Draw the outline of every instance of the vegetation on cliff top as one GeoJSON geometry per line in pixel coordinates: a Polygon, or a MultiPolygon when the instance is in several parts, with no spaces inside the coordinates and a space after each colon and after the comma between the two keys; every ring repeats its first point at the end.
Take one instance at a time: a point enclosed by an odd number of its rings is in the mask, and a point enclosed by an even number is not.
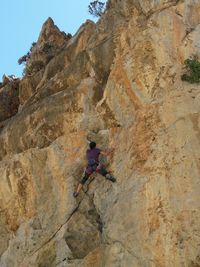
{"type": "Polygon", "coordinates": [[[105,9],[105,2],[104,2],[97,0],[98,1],[94,1],[90,2],[89,6],[88,7],[88,12],[95,17],[101,17],[105,9]]]}

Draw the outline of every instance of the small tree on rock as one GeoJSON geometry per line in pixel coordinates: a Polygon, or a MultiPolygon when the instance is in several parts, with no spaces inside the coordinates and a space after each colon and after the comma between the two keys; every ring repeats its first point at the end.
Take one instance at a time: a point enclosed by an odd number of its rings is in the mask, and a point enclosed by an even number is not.
{"type": "Polygon", "coordinates": [[[98,0],[91,2],[88,7],[88,9],[89,13],[95,17],[101,17],[103,13],[104,9],[105,3],[98,0]]]}
{"type": "Polygon", "coordinates": [[[33,49],[36,44],[36,42],[33,42],[29,51],[28,53],[27,51],[27,54],[18,59],[18,64],[21,65],[22,63],[26,63],[28,60],[28,58],[29,60],[33,49]]]}

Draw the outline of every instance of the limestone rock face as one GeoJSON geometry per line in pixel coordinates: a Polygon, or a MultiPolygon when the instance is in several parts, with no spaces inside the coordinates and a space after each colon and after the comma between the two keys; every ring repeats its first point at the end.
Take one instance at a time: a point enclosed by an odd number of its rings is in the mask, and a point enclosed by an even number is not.
{"type": "Polygon", "coordinates": [[[184,60],[194,56],[200,60],[200,48],[199,44],[200,32],[200,1],[170,1],[110,0],[102,17],[96,24],[87,20],[71,39],[60,32],[51,19],[45,22],[38,40],[34,47],[27,67],[38,59],[42,60],[42,67],[26,74],[19,84],[19,98],[20,106],[17,113],[7,120],[0,109],[3,122],[0,137],[0,267],[65,267],[138,267],[195,267],[200,266],[200,117],[200,85],[181,81],[181,75],[185,72],[184,60]],[[113,174],[117,179],[117,183],[112,183],[96,173],[88,180],[78,198],[74,199],[72,195],[78,181],[82,177],[85,166],[85,151],[90,140],[95,140],[101,149],[113,147],[114,151],[109,158],[101,157],[101,161],[113,174]],[[49,51],[42,54],[40,49],[46,43],[52,45],[52,58],[48,59],[49,51]]]}
{"type": "MultiPolygon", "coordinates": [[[[47,67],[49,62],[51,62],[54,57],[62,50],[69,40],[71,38],[69,34],[67,36],[64,32],[60,32],[60,31],[51,18],[48,19],[43,26],[39,37],[37,43],[33,43],[31,48],[30,57],[27,62],[25,70],[26,75],[23,78],[20,84],[20,104],[22,105],[37,91],[37,87],[41,80],[44,75],[45,70],[47,67]]],[[[57,73],[59,70],[59,64],[57,64],[57,73]]]]}
{"type": "Polygon", "coordinates": [[[11,117],[17,113],[19,105],[19,84],[20,80],[16,78],[12,77],[9,77],[4,75],[3,80],[2,86],[0,88],[0,123],[11,117]]]}

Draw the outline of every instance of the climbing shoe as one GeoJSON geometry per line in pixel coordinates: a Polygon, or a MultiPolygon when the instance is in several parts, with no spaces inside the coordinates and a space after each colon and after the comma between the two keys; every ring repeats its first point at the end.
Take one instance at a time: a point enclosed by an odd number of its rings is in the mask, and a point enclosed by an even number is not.
{"type": "Polygon", "coordinates": [[[116,180],[112,175],[108,174],[106,175],[106,179],[107,179],[113,182],[116,182],[116,180]]]}
{"type": "Polygon", "coordinates": [[[78,194],[77,192],[74,192],[73,195],[75,198],[79,195],[78,194]]]}

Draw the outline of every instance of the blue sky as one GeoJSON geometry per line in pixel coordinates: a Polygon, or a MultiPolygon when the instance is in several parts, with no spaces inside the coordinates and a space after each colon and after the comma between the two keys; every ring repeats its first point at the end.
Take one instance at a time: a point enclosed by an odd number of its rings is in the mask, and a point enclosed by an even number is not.
{"type": "Polygon", "coordinates": [[[73,34],[77,31],[80,25],[85,22],[86,19],[93,19],[88,12],[88,6],[91,0],[1,0],[0,31],[0,82],[4,73],[8,75],[13,74],[20,77],[22,73],[23,66],[19,66],[17,62],[19,58],[28,52],[31,46],[32,42],[37,41],[43,24],[49,16],[53,18],[55,24],[63,31],[73,34]]]}

